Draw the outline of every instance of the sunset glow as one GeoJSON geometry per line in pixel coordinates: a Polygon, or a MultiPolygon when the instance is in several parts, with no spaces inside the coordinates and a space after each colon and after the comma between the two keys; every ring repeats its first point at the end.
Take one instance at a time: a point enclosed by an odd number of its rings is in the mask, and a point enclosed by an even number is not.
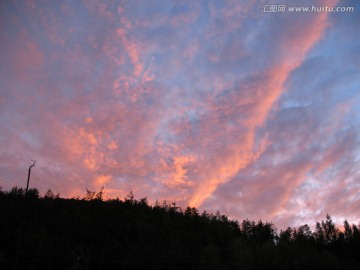
{"type": "Polygon", "coordinates": [[[5,189],[26,184],[27,171],[33,160],[37,161],[32,171],[30,186],[38,188],[44,194],[49,188],[64,197],[84,196],[87,188],[98,192],[104,186],[106,198],[124,198],[131,190],[137,198],[147,197],[150,203],[166,200],[175,202],[184,208],[188,205],[212,212],[219,210],[235,219],[269,220],[282,227],[322,220],[328,212],[337,223],[345,218],[358,225],[360,218],[360,1],[272,1],[276,4],[297,5],[348,5],[354,8],[353,12],[262,12],[263,1],[172,1],[168,0],[134,1],[29,1],[0,1],[0,185],[5,189]]]}

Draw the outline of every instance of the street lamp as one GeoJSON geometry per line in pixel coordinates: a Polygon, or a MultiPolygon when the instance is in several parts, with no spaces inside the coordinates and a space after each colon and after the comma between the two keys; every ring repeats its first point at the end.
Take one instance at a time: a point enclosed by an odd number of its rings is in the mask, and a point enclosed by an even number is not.
{"type": "Polygon", "coordinates": [[[35,166],[36,160],[34,160],[32,165],[29,167],[28,174],[27,182],[26,193],[27,193],[29,185],[31,170],[31,168],[35,166]]]}

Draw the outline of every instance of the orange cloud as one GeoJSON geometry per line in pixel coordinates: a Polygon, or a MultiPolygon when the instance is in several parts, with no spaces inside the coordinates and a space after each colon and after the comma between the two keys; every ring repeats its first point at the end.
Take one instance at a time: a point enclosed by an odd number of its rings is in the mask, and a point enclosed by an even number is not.
{"type": "Polygon", "coordinates": [[[180,186],[190,186],[195,185],[188,174],[187,166],[191,166],[192,163],[196,162],[196,158],[193,156],[173,156],[173,160],[171,165],[168,165],[162,158],[161,161],[162,168],[160,174],[163,180],[159,180],[169,187],[174,188],[180,186]]]}
{"type": "Polygon", "coordinates": [[[143,68],[143,64],[140,62],[139,57],[139,47],[133,42],[129,42],[126,36],[126,30],[119,27],[116,31],[117,35],[120,37],[122,44],[125,48],[132,63],[134,67],[134,74],[137,78],[138,77],[142,74],[143,68]]]}
{"type": "Polygon", "coordinates": [[[300,14],[262,14],[255,0],[248,3],[227,1],[219,5],[214,3],[192,4],[167,2],[147,8],[147,2],[140,5],[102,3],[87,1],[84,6],[71,4],[39,6],[36,2],[5,4],[1,57],[0,76],[4,87],[0,89],[1,141],[0,162],[4,171],[0,180],[6,187],[21,185],[30,159],[40,160],[34,171],[34,184],[45,191],[50,187],[64,196],[84,195],[86,186],[93,191],[105,184],[108,197],[124,197],[132,189],[137,197],[148,196],[151,201],[167,199],[203,208],[226,211],[237,218],[274,218],[283,225],[291,217],[301,221],[304,216],[321,216],[326,209],[315,198],[325,201],[328,209],[335,211],[338,202],[347,214],[356,213],[359,175],[356,170],[358,134],[355,130],[359,97],[353,94],[357,88],[357,41],[351,38],[357,29],[355,14],[316,13],[300,14]]]}
{"type": "Polygon", "coordinates": [[[110,176],[112,175],[100,175],[95,178],[95,184],[101,188],[103,186],[110,182],[112,177],[110,176]]]}
{"type": "MultiPolygon", "coordinates": [[[[236,146],[224,157],[218,157],[215,164],[210,165],[206,174],[202,176],[189,200],[189,204],[193,206],[198,207],[216,190],[219,185],[231,180],[238,172],[256,160],[260,156],[261,152],[254,156],[253,149],[254,145],[255,129],[263,124],[267,118],[270,111],[284,90],[284,85],[291,72],[301,64],[306,54],[321,38],[328,24],[327,18],[327,14],[319,14],[310,23],[302,24],[302,31],[289,36],[282,32],[282,42],[278,45],[284,48],[283,56],[278,56],[279,60],[274,62],[270,69],[264,72],[256,86],[251,85],[251,95],[244,97],[249,100],[244,103],[243,96],[237,99],[240,103],[240,109],[245,104],[252,104],[247,113],[246,119],[242,123],[243,127],[246,132],[236,146]]],[[[298,27],[295,22],[292,27],[289,27],[290,31],[295,31],[298,27]]],[[[234,99],[229,102],[233,103],[234,99]]]]}

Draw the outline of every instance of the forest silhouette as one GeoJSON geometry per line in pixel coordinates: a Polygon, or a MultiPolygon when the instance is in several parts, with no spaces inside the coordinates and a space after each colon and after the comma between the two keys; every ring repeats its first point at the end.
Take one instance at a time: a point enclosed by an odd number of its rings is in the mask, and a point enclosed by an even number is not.
{"type": "Polygon", "coordinates": [[[275,225],[270,222],[244,220],[240,223],[218,212],[214,214],[205,212],[200,213],[196,208],[189,207],[182,209],[175,204],[166,202],[149,205],[147,198],[138,199],[130,192],[126,198],[103,200],[103,188],[98,193],[88,190],[83,198],[64,199],[50,190],[42,197],[37,189],[24,189],[15,187],[8,191],[0,190],[0,269],[160,269],[334,269],[360,269],[360,233],[359,226],[344,221],[344,231],[337,228],[329,215],[322,222],[317,222],[314,231],[307,225],[278,231],[275,225]]]}

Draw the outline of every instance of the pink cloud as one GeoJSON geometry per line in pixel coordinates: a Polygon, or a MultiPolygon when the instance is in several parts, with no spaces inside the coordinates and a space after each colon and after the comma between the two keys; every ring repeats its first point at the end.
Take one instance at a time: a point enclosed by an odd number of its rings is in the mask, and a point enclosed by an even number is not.
{"type": "Polygon", "coordinates": [[[128,53],[130,60],[134,67],[134,75],[138,77],[142,74],[143,69],[143,65],[139,60],[139,50],[138,46],[134,43],[133,42],[129,42],[127,38],[126,37],[126,33],[124,29],[119,28],[119,29],[116,30],[117,35],[119,36],[123,45],[128,53]]]}
{"type": "MultiPolygon", "coordinates": [[[[301,26],[307,30],[305,36],[300,35],[296,36],[297,42],[292,40],[287,41],[285,32],[282,42],[287,45],[280,44],[280,46],[286,46],[288,51],[294,52],[290,59],[279,57],[280,61],[274,63],[272,68],[260,76],[257,84],[253,82],[248,92],[242,92],[229,101],[230,104],[224,103],[224,106],[216,108],[214,112],[218,117],[219,112],[229,114],[237,114],[246,113],[246,118],[240,122],[245,131],[238,142],[235,141],[234,148],[225,152],[225,157],[214,155],[213,158],[220,158],[215,165],[213,161],[208,173],[198,182],[195,191],[191,197],[190,204],[196,206],[200,206],[204,201],[208,197],[215,191],[219,184],[222,184],[230,180],[241,170],[257,159],[261,152],[257,154],[253,153],[253,149],[255,132],[256,127],[262,126],[267,118],[268,114],[277,100],[284,90],[284,84],[292,70],[300,65],[303,60],[306,53],[322,36],[323,31],[326,29],[326,16],[320,15],[319,17],[315,17],[313,21],[301,26]],[[237,103],[241,103],[236,107],[233,105],[237,103]]],[[[203,123],[208,126],[212,126],[213,119],[208,119],[203,123]]],[[[208,137],[209,131],[201,137],[208,137]]],[[[217,124],[221,124],[217,120],[217,124]]]]}
{"type": "Polygon", "coordinates": [[[189,25],[194,24],[198,17],[198,10],[195,9],[197,8],[193,8],[191,12],[186,13],[177,15],[173,17],[172,16],[171,23],[173,27],[182,27],[185,25],[189,25]]]}
{"type": "Polygon", "coordinates": [[[38,78],[37,73],[43,67],[44,63],[44,56],[40,49],[38,44],[31,38],[27,30],[23,29],[13,35],[15,37],[5,36],[3,42],[8,45],[11,41],[11,46],[4,47],[3,51],[3,55],[5,63],[7,63],[7,72],[13,76],[18,80],[24,83],[30,82],[36,78],[38,78]]]}
{"type": "MultiPolygon", "coordinates": [[[[168,3],[150,8],[145,4],[115,4],[89,1],[85,3],[85,11],[72,4],[62,4],[60,11],[50,4],[34,8],[18,4],[19,14],[23,14],[33,27],[21,26],[21,19],[7,20],[6,30],[15,32],[2,39],[11,71],[1,67],[9,76],[2,77],[7,90],[0,89],[1,145],[0,158],[4,173],[0,181],[6,188],[16,185],[22,185],[29,160],[38,159],[38,164],[34,171],[34,186],[39,186],[43,191],[50,187],[64,196],[74,196],[85,194],[85,189],[98,190],[104,185],[108,197],[123,197],[132,189],[138,197],[149,196],[150,201],[166,199],[205,209],[226,211],[237,218],[243,217],[273,219],[284,225],[292,220],[303,221],[314,210],[316,218],[325,212],[320,202],[312,200],[318,197],[328,202],[327,209],[336,211],[337,203],[348,206],[346,213],[354,219],[357,204],[356,192],[359,188],[356,184],[355,157],[351,155],[356,147],[356,135],[346,136],[343,125],[349,129],[347,117],[354,111],[357,101],[350,103],[336,101],[338,107],[329,102],[339,97],[332,88],[341,89],[332,82],[324,82],[325,74],[315,71],[334,72],[339,68],[327,69],[320,59],[315,59],[316,65],[308,63],[319,48],[316,44],[328,44],[329,34],[335,27],[326,13],[305,14],[261,14],[256,2],[238,4],[238,2],[210,3],[205,6],[168,3]],[[324,184],[333,177],[335,184],[324,184]],[[317,98],[329,106],[320,106],[317,98]],[[345,159],[353,161],[348,165],[343,163],[345,159]],[[346,169],[338,168],[342,163],[346,169]]],[[[347,90],[342,98],[348,101],[352,97],[347,90]]],[[[353,78],[357,75],[352,66],[353,78]]],[[[343,74],[335,73],[340,80],[343,74]]]]}

